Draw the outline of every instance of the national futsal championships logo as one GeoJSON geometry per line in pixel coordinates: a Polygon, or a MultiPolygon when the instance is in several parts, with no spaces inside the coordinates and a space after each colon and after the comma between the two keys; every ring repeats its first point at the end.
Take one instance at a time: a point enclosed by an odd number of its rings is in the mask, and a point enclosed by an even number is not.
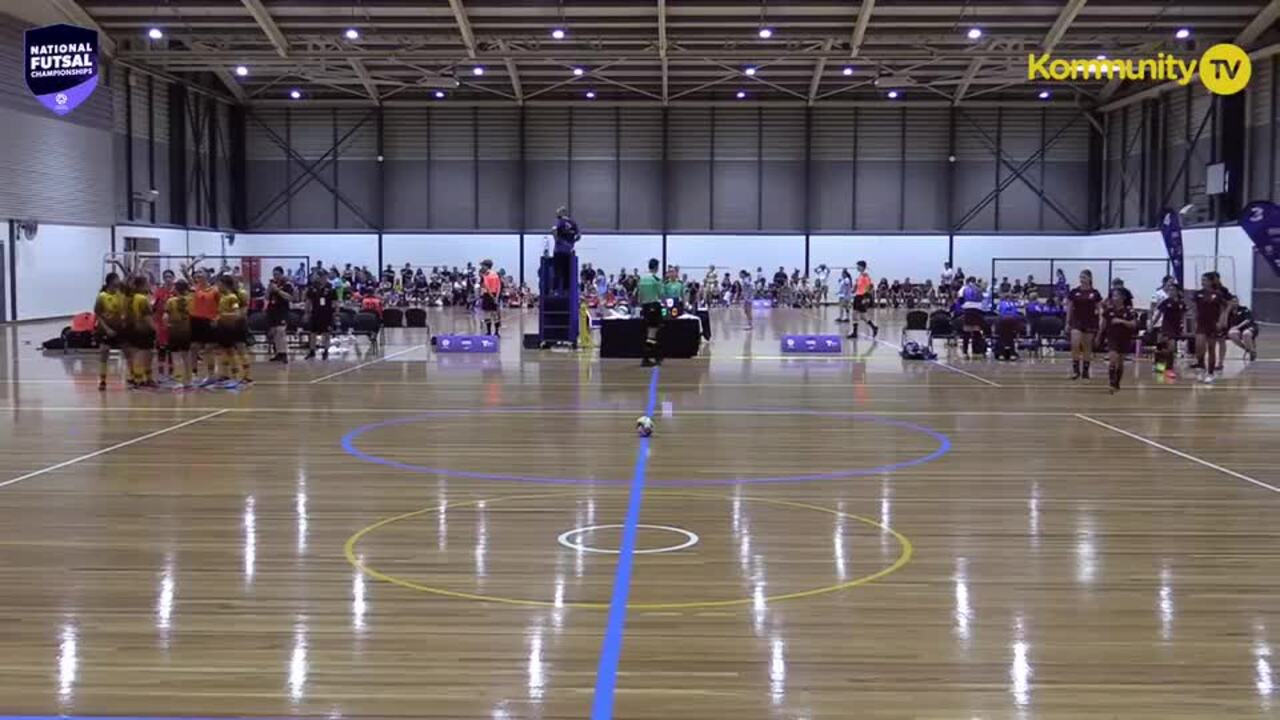
{"type": "Polygon", "coordinates": [[[1206,50],[1199,59],[1186,59],[1162,52],[1153,57],[1134,59],[1108,59],[1104,58],[1078,59],[1053,58],[1049,53],[1028,55],[1027,79],[1032,81],[1041,80],[1068,81],[1121,79],[1135,81],[1173,81],[1183,86],[1189,85],[1197,76],[1206,89],[1217,95],[1232,95],[1246,88],[1252,74],[1251,60],[1243,49],[1233,44],[1217,44],[1206,50]]]}
{"type": "Polygon", "coordinates": [[[65,115],[87,100],[97,87],[99,76],[99,37],[96,30],[65,24],[58,24],[29,30],[25,32],[24,75],[28,88],[40,103],[58,115],[65,115]]]}

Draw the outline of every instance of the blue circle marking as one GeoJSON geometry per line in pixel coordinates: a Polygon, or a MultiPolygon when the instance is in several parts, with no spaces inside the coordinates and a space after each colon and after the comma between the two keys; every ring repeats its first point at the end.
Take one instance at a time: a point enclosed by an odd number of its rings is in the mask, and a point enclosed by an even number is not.
{"type": "MultiPolygon", "coordinates": [[[[428,466],[402,462],[366,452],[357,447],[357,440],[369,432],[389,427],[412,424],[436,418],[480,414],[519,414],[574,413],[580,408],[553,408],[528,407],[522,408],[437,410],[363,425],[349,431],[341,438],[341,445],[346,453],[360,460],[412,472],[470,479],[558,485],[626,486],[630,480],[576,478],[478,472],[428,466]]],[[[908,431],[928,436],[938,444],[930,453],[901,461],[867,468],[858,468],[828,472],[777,476],[726,478],[709,480],[682,479],[670,480],[649,480],[649,485],[667,487],[693,487],[748,484],[766,484],[832,480],[885,474],[931,462],[951,452],[952,443],[947,435],[922,425],[858,412],[779,409],[760,410],[751,409],[759,414],[798,415],[845,418],[908,431]]]]}

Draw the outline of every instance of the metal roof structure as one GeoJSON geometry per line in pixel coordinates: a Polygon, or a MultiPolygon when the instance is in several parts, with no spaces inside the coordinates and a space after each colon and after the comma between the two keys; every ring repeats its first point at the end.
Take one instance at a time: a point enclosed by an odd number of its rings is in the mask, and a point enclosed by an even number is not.
{"type": "MultiPolygon", "coordinates": [[[[588,102],[660,104],[723,102],[808,103],[883,101],[891,89],[903,100],[942,102],[1036,102],[1043,87],[1026,80],[1027,54],[1049,50],[1063,57],[1146,57],[1162,51],[1195,56],[1217,42],[1234,42],[1254,51],[1276,40],[1280,0],[795,0],[751,3],[727,0],[176,0],[13,0],[29,17],[54,15],[98,27],[110,38],[114,58],[133,67],[204,84],[237,101],[267,104],[286,101],[295,88],[309,102],[358,105],[438,102],[442,100],[486,104],[588,102]],[[1188,39],[1174,37],[1180,28],[1191,30],[1188,39]],[[163,32],[159,40],[147,36],[152,27],[163,32]]],[[[1090,107],[1127,94],[1119,82],[1053,83],[1051,99],[1090,107]]]]}

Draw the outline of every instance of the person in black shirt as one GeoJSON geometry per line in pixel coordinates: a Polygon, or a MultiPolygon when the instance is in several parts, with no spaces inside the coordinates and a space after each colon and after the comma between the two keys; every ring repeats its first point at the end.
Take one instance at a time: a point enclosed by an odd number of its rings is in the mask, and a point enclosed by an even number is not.
{"type": "Polygon", "coordinates": [[[1245,351],[1248,360],[1257,360],[1256,341],[1258,333],[1258,326],[1249,307],[1237,304],[1229,313],[1227,337],[1234,343],[1245,351]]]}
{"type": "Polygon", "coordinates": [[[305,294],[309,312],[308,330],[310,335],[309,351],[305,359],[314,359],[318,343],[323,337],[322,358],[327,360],[331,329],[336,311],[337,295],[324,273],[315,273],[305,294]]]}
{"type": "Polygon", "coordinates": [[[287,328],[290,306],[294,292],[294,288],[281,266],[273,268],[271,281],[267,293],[267,315],[269,331],[269,338],[274,348],[274,355],[269,361],[287,363],[287,328]]]}

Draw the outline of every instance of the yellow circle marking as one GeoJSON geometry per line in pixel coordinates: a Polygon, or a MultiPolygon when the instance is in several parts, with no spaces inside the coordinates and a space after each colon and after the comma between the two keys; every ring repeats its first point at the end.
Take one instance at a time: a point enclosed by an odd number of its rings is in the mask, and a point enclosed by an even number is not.
{"type": "Polygon", "coordinates": [[[1212,46],[1202,54],[1198,66],[1198,70],[1202,82],[1210,92],[1220,95],[1233,95],[1244,89],[1250,80],[1252,72],[1251,61],[1247,53],[1237,45],[1223,43],[1212,46]]]}
{"type": "MultiPolygon", "coordinates": [[[[356,545],[368,534],[394,523],[446,509],[474,506],[483,503],[571,496],[571,493],[543,493],[528,495],[519,495],[473,500],[409,512],[383,519],[356,532],[344,544],[344,554],[349,563],[369,577],[408,589],[452,598],[530,607],[570,608],[604,610],[611,606],[606,602],[555,602],[468,593],[421,584],[384,573],[360,561],[355,551],[356,545]]],[[[752,496],[740,496],[741,500],[816,511],[850,519],[892,534],[902,549],[893,563],[876,572],[843,582],[806,590],[763,597],[765,603],[806,598],[835,592],[874,582],[897,571],[910,562],[915,549],[907,537],[892,528],[872,519],[812,504],[752,496]]],[[[748,605],[758,601],[754,598],[727,600],[665,603],[628,603],[630,609],[651,611],[720,608],[748,605]]],[[[654,496],[706,499],[733,499],[725,496],[675,492],[653,491],[648,494],[654,496]]]]}

